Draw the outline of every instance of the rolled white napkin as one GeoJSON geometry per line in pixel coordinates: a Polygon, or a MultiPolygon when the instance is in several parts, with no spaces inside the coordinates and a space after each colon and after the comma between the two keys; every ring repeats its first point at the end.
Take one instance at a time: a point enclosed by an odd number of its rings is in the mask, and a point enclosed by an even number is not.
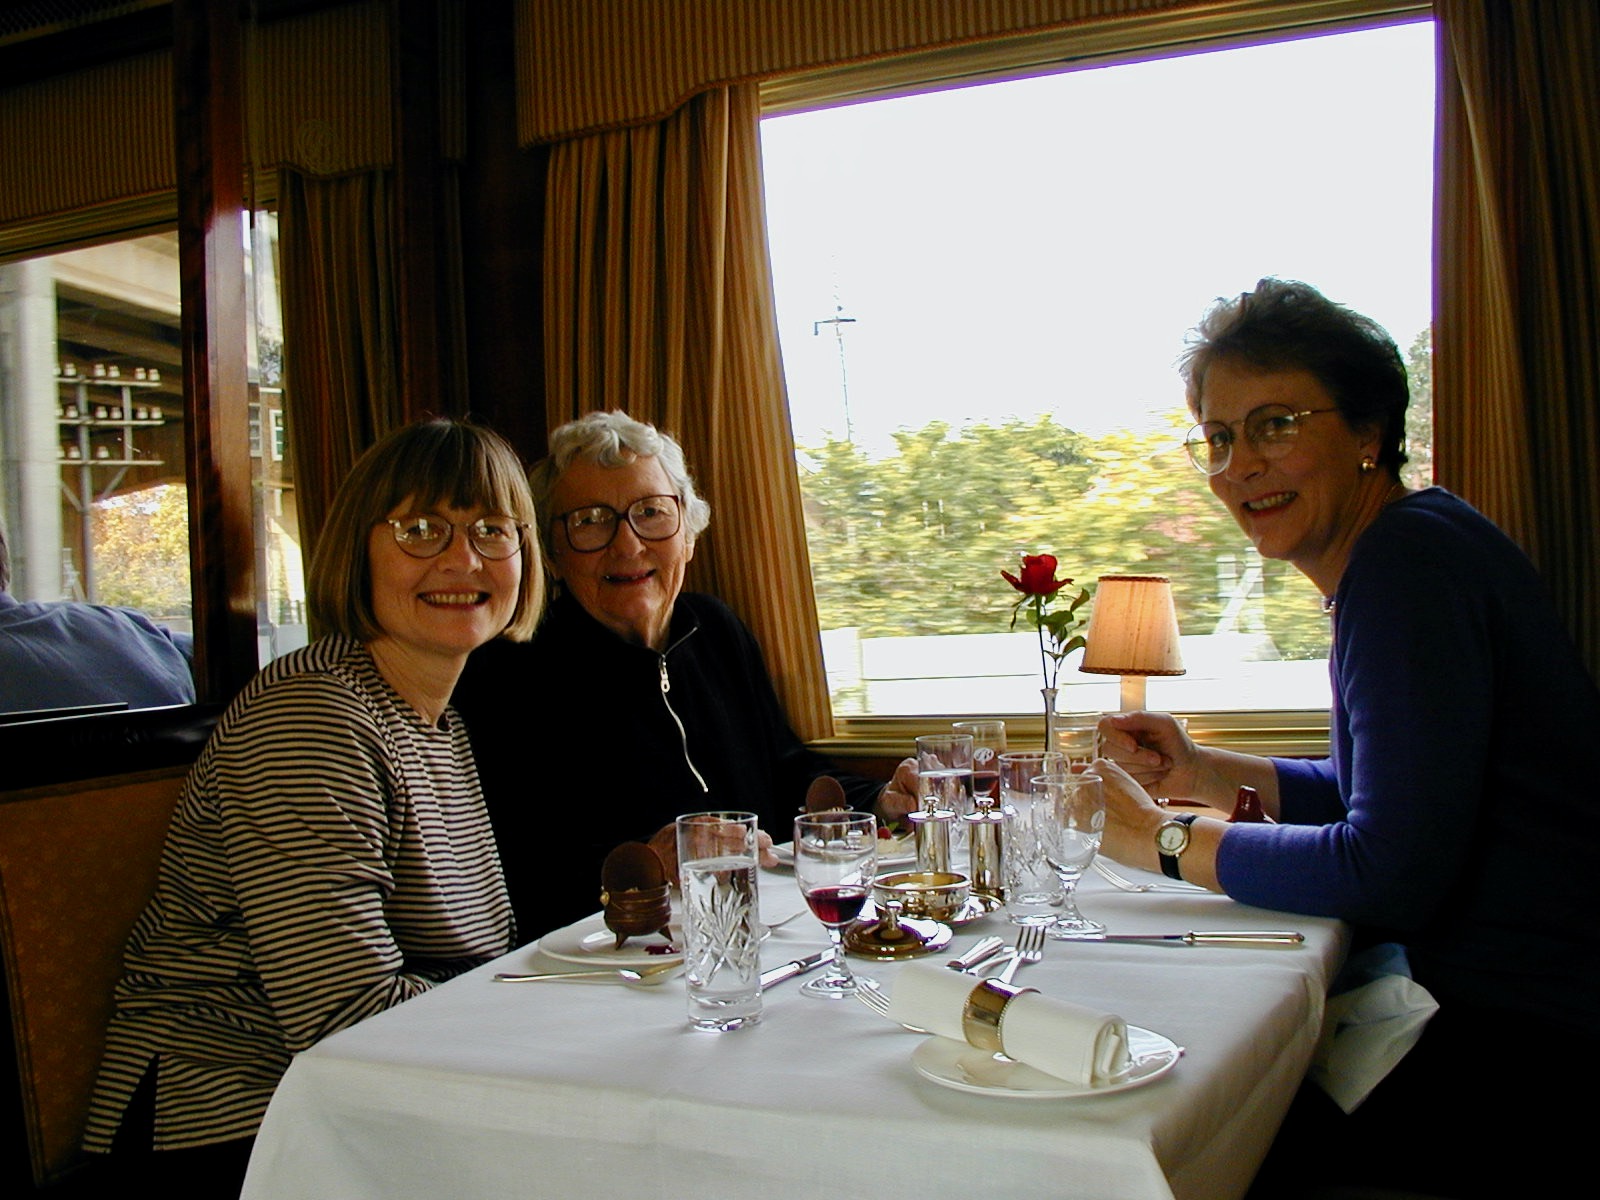
{"type": "Polygon", "coordinates": [[[1035,992],[1027,992],[1012,998],[1003,1011],[1000,1026],[1002,1049],[1007,1056],[1063,1080],[1084,1085],[1106,1084],[1124,1073],[1130,1065],[1126,1025],[1122,1018],[1035,992]]]}
{"type": "MultiPolygon", "coordinates": [[[[1031,991],[1016,996],[1005,1005],[998,1028],[1002,1049],[1006,1056],[1060,1079],[1087,1087],[1107,1083],[1126,1071],[1130,1063],[1125,1022],[1120,1018],[1031,991]]],[[[973,977],[942,968],[919,964],[905,967],[898,975],[890,1001],[890,1018],[953,1040],[966,1042],[963,1013],[968,997],[978,983],[973,977]]]]}
{"type": "Polygon", "coordinates": [[[968,997],[978,982],[973,976],[945,968],[922,964],[909,965],[898,973],[890,999],[889,1017],[901,1023],[915,1026],[956,1041],[965,1041],[963,1012],[968,997]]]}

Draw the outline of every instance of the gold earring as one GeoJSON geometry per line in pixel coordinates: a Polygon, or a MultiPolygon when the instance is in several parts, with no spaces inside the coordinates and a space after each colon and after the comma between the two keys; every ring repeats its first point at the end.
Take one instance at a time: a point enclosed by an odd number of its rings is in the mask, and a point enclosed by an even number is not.
{"type": "Polygon", "coordinates": [[[1359,465],[1359,469],[1362,474],[1368,474],[1376,469],[1376,463],[1372,457],[1366,456],[1361,461],[1359,465]]]}

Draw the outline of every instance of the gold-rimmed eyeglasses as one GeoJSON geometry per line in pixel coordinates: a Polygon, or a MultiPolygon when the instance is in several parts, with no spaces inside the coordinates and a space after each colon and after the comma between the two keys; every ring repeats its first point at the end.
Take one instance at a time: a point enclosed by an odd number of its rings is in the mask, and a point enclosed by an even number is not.
{"type": "Polygon", "coordinates": [[[1248,444],[1265,459],[1277,459],[1287,454],[1299,435],[1301,422],[1305,416],[1338,411],[1337,406],[1306,410],[1293,410],[1282,404],[1267,404],[1254,409],[1241,420],[1233,422],[1208,421],[1197,424],[1188,431],[1184,445],[1191,461],[1198,470],[1211,477],[1220,474],[1229,467],[1236,438],[1234,430],[1237,426],[1248,444]]]}
{"type": "Polygon", "coordinates": [[[604,504],[585,505],[557,515],[551,520],[562,525],[570,548],[577,553],[591,553],[605,549],[613,542],[624,519],[642,541],[663,541],[678,533],[682,521],[681,506],[678,497],[671,495],[655,495],[641,498],[631,503],[623,513],[604,504]]]}
{"type": "Polygon", "coordinates": [[[527,524],[505,515],[491,515],[466,523],[452,523],[434,514],[420,514],[386,521],[400,550],[415,558],[431,558],[440,555],[450,544],[456,529],[461,528],[475,552],[485,559],[502,560],[512,557],[521,548],[527,524]]]}

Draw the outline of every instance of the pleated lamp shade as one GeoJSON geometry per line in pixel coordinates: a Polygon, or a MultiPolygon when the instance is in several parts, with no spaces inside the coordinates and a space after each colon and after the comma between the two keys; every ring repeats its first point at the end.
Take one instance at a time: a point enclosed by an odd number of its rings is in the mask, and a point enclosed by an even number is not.
{"type": "Polygon", "coordinates": [[[1080,671],[1121,676],[1121,711],[1144,708],[1147,676],[1175,676],[1185,673],[1170,582],[1165,576],[1100,576],[1086,635],[1086,645],[1080,671]]]}

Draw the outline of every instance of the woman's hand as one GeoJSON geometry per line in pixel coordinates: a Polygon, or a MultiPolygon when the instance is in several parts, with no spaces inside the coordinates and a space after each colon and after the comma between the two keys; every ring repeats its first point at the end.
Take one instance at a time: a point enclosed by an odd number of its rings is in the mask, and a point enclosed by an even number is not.
{"type": "Polygon", "coordinates": [[[891,780],[880,793],[875,805],[875,811],[880,823],[887,826],[903,821],[908,813],[917,811],[920,806],[918,795],[918,776],[915,758],[907,757],[899,763],[891,780]]]}
{"type": "Polygon", "coordinates": [[[1097,758],[1090,769],[1103,780],[1106,818],[1100,852],[1126,865],[1152,870],[1160,870],[1155,845],[1155,830],[1171,814],[1156,802],[1136,780],[1116,762],[1108,758],[1097,758]]]}
{"type": "MultiPolygon", "coordinates": [[[[1109,758],[1097,758],[1091,770],[1102,778],[1106,817],[1100,851],[1121,863],[1153,872],[1161,872],[1161,861],[1155,840],[1158,827],[1171,818],[1174,810],[1160,806],[1131,775],[1109,758]]],[[[1199,817],[1190,824],[1190,843],[1181,858],[1181,872],[1184,880],[1215,891],[1223,891],[1216,874],[1216,853],[1227,824],[1215,818],[1199,817]]]]}
{"type": "Polygon", "coordinates": [[[1187,799],[1196,798],[1201,767],[1201,751],[1174,717],[1164,713],[1137,711],[1105,715],[1099,722],[1100,754],[1118,765],[1127,776],[1153,795],[1164,798],[1187,799]]]}

